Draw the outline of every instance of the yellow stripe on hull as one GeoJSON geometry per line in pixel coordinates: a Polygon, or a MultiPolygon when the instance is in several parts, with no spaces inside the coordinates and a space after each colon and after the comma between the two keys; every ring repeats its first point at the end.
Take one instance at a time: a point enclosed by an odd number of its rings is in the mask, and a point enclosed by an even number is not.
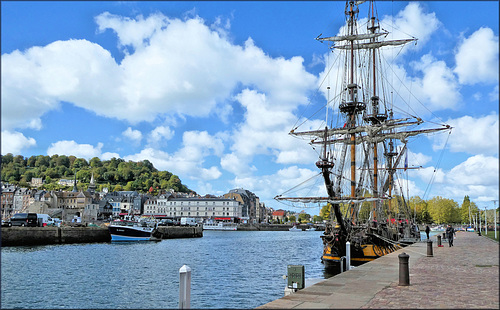
{"type": "MultiPolygon", "coordinates": [[[[351,256],[351,262],[356,262],[363,263],[367,262],[372,261],[377,258],[388,254],[394,251],[394,250],[381,246],[370,244],[365,244],[367,245],[362,245],[363,249],[363,257],[355,257],[351,256]]],[[[322,258],[323,262],[340,263],[340,257],[334,255],[331,251],[331,247],[327,246],[327,247],[324,251],[322,258]]]]}

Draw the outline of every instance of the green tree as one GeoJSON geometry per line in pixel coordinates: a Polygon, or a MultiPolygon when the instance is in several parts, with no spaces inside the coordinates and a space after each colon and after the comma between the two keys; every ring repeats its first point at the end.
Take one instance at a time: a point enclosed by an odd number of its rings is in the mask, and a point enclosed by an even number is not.
{"type": "Polygon", "coordinates": [[[296,218],[295,215],[290,215],[288,218],[289,221],[292,222],[296,222],[296,218]]]}
{"type": "Polygon", "coordinates": [[[302,213],[300,214],[299,214],[298,218],[300,223],[305,222],[309,222],[311,218],[311,215],[306,213],[302,213]]]}
{"type": "Polygon", "coordinates": [[[70,168],[70,161],[68,157],[64,155],[62,155],[58,157],[56,161],[57,166],[62,166],[68,168],[70,168]]]}
{"type": "Polygon", "coordinates": [[[331,208],[331,204],[329,203],[327,204],[321,208],[320,212],[320,216],[324,219],[330,219],[331,212],[332,212],[331,208]]]}
{"type": "Polygon", "coordinates": [[[437,224],[452,223],[460,223],[460,211],[456,202],[451,199],[448,199],[438,196],[428,201],[429,208],[429,212],[432,217],[437,224]]]}
{"type": "Polygon", "coordinates": [[[1,155],[1,159],[2,165],[6,165],[12,162],[13,160],[13,155],[12,153],[8,153],[6,154],[2,156],[1,155]]]}
{"type": "Polygon", "coordinates": [[[322,222],[323,220],[323,218],[322,217],[318,215],[314,215],[313,218],[313,222],[322,222]]]}
{"type": "Polygon", "coordinates": [[[90,161],[89,163],[91,167],[95,168],[100,167],[104,166],[103,165],[103,164],[99,158],[97,157],[93,157],[90,161]]]}

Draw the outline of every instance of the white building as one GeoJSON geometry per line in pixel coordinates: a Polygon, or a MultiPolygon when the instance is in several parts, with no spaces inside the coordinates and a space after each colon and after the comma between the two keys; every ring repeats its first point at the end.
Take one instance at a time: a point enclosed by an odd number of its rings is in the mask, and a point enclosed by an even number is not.
{"type": "Polygon", "coordinates": [[[241,203],[233,199],[221,198],[177,198],[162,196],[149,199],[145,202],[143,215],[149,216],[174,218],[187,217],[194,217],[199,221],[207,219],[216,219],[230,221],[239,221],[242,215],[242,208],[241,203]]]}

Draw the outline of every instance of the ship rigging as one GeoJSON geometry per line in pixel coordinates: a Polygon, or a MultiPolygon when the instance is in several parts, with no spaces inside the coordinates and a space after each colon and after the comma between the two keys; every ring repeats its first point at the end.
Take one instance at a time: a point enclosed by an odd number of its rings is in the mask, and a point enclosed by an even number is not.
{"type": "Polygon", "coordinates": [[[419,117],[411,115],[395,115],[396,111],[401,114],[402,109],[396,107],[392,96],[394,90],[388,91],[388,82],[382,62],[384,48],[402,48],[418,39],[413,38],[390,40],[388,31],[381,29],[373,1],[369,2],[368,21],[365,25],[366,32],[358,24],[359,7],[366,1],[347,1],[345,8],[345,26],[342,33],[336,36],[316,37],[317,41],[328,44],[329,49],[344,64],[336,63],[339,74],[340,87],[337,95],[325,105],[326,118],[322,126],[315,130],[300,130],[303,123],[290,131],[291,136],[309,141],[312,147],[319,146],[319,159],[316,163],[326,191],[325,195],[313,197],[303,196],[292,197],[284,194],[274,197],[279,201],[310,203],[323,203],[329,205],[332,216],[322,237],[324,245],[322,260],[326,266],[337,265],[345,254],[345,242],[350,241],[352,264],[357,265],[372,260],[420,239],[420,234],[402,194],[394,195],[396,173],[407,150],[409,139],[413,137],[451,130],[451,126],[444,124],[433,128],[423,127],[426,122],[419,117]]]}

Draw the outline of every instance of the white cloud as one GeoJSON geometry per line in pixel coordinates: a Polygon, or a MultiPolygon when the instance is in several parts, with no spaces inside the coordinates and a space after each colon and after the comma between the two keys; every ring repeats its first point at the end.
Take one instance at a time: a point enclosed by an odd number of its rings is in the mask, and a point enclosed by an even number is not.
{"type": "Polygon", "coordinates": [[[114,15],[108,12],[105,12],[95,17],[95,20],[98,25],[98,31],[103,32],[107,29],[112,29],[117,34],[119,41],[119,46],[124,46],[129,45],[136,49],[147,45],[147,40],[156,32],[167,26],[169,21],[166,17],[161,14],[152,14],[145,20],[142,15],[138,15],[135,19],[114,15]]]}
{"type": "Polygon", "coordinates": [[[458,51],[455,56],[456,64],[454,71],[458,75],[460,83],[473,85],[479,83],[498,83],[499,73],[499,41],[498,36],[495,36],[492,29],[483,27],[473,33],[470,37],[466,38],[458,48],[458,51]]]}
{"type": "Polygon", "coordinates": [[[113,157],[116,158],[121,158],[119,154],[117,153],[109,152],[105,152],[100,155],[100,159],[103,160],[109,160],[113,158],[113,157]]]}
{"type": "Polygon", "coordinates": [[[79,158],[84,158],[88,160],[94,157],[101,157],[101,150],[104,144],[100,143],[95,147],[89,144],[79,144],[72,140],[71,141],[65,140],[63,141],[59,141],[51,144],[47,151],[47,155],[51,156],[55,154],[62,155],[73,155],[79,158]]]}
{"type": "Polygon", "coordinates": [[[159,126],[150,132],[150,133],[148,137],[148,143],[153,146],[156,146],[167,140],[169,140],[173,137],[175,132],[172,130],[167,126],[159,126]]]}
{"type": "Polygon", "coordinates": [[[399,12],[394,19],[390,16],[385,16],[382,21],[383,27],[390,27],[390,25],[394,25],[394,30],[390,30],[395,39],[405,39],[410,35],[418,39],[417,49],[419,45],[423,45],[428,42],[432,34],[441,26],[441,22],[436,17],[435,13],[425,13],[420,3],[416,2],[410,2],[403,10],[399,12]]]}
{"type": "Polygon", "coordinates": [[[146,159],[150,160],[157,169],[162,170],[166,170],[174,172],[182,178],[189,178],[193,180],[212,180],[220,177],[221,173],[217,167],[213,166],[207,168],[202,165],[205,163],[205,157],[213,155],[220,156],[224,149],[224,145],[221,139],[209,135],[206,131],[201,132],[189,131],[191,132],[184,132],[182,146],[177,152],[170,154],[160,150],[152,148],[146,148],[137,154],[125,156],[126,160],[140,161],[146,159]]]}
{"type": "Polygon", "coordinates": [[[429,102],[430,104],[426,105],[426,109],[433,111],[445,109],[456,109],[461,101],[461,97],[458,84],[455,76],[452,70],[448,67],[444,61],[436,60],[432,55],[428,54],[423,56],[419,62],[413,62],[412,64],[415,69],[421,71],[423,75],[422,79],[415,79],[407,84],[412,86],[412,91],[421,102],[429,102]]]}
{"type": "Polygon", "coordinates": [[[138,130],[132,130],[131,126],[130,128],[129,126],[122,134],[124,137],[132,141],[132,143],[136,144],[140,144],[140,142],[142,139],[142,133],[138,130]]]}
{"type": "Polygon", "coordinates": [[[215,32],[198,17],[186,20],[170,19],[158,13],[145,18],[141,16],[134,19],[103,13],[96,18],[100,32],[110,28],[117,33],[121,45],[133,46],[134,51],[127,53],[119,65],[109,52],[97,44],[84,40],[57,41],[43,47],[33,47],[23,52],[17,51],[2,55],[2,122],[10,128],[27,127],[32,120],[57,107],[61,100],[94,112],[101,116],[116,118],[134,123],[168,117],[172,115],[205,117],[215,112],[224,111],[222,117],[226,119],[231,109],[224,104],[236,85],[251,85],[265,91],[273,100],[277,100],[291,108],[306,102],[305,91],[311,88],[316,79],[304,70],[301,56],[287,60],[282,58],[271,59],[248,38],[244,46],[233,45],[220,35],[220,28],[217,24],[215,32]]]}
{"type": "Polygon", "coordinates": [[[11,132],[7,130],[2,130],[1,135],[1,150],[2,154],[12,153],[13,155],[17,155],[22,154],[22,151],[36,145],[36,140],[30,137],[25,137],[22,133],[18,132],[11,132]]]}
{"type": "Polygon", "coordinates": [[[455,197],[464,197],[465,195],[469,195],[473,201],[477,198],[485,199],[483,198],[488,197],[491,199],[497,199],[498,195],[499,177],[499,162],[498,157],[494,157],[481,155],[476,155],[461,163],[449,171],[446,176],[446,184],[452,184],[452,186],[446,186],[449,192],[448,196],[455,197]]]}
{"type": "Polygon", "coordinates": [[[447,120],[447,124],[449,124],[453,127],[451,135],[448,138],[448,134],[444,135],[436,135],[431,138],[434,140],[433,149],[441,149],[446,141],[448,139],[448,145],[446,146],[453,152],[462,152],[474,155],[482,154],[489,155],[493,155],[498,154],[499,144],[499,116],[495,112],[489,115],[477,118],[469,116],[464,116],[460,118],[447,120]]]}

